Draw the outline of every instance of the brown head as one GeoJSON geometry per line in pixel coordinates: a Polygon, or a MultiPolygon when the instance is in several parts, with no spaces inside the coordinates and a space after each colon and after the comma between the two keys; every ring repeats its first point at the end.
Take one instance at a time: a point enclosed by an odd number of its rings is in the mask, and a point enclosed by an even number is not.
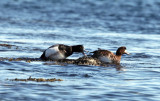
{"type": "Polygon", "coordinates": [[[126,51],[126,47],[122,46],[123,47],[119,47],[116,52],[116,55],[119,56],[123,55],[124,54],[128,54],[128,55],[130,54],[126,51]]]}

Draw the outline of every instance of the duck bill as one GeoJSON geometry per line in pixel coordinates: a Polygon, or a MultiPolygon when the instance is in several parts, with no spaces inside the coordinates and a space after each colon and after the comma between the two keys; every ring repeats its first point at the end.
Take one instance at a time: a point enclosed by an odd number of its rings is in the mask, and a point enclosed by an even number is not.
{"type": "Polygon", "coordinates": [[[83,52],[81,53],[85,56],[88,56],[83,52]]]}
{"type": "Polygon", "coordinates": [[[88,56],[83,52],[88,52],[86,53],[90,52],[84,49],[82,53],[84,56],[88,56]]]}
{"type": "Polygon", "coordinates": [[[130,55],[130,53],[128,53],[125,49],[125,54],[130,55]]]}

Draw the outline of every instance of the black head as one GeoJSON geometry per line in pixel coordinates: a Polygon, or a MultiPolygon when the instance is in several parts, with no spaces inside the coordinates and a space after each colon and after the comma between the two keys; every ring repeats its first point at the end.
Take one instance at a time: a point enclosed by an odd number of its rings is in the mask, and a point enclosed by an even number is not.
{"type": "Polygon", "coordinates": [[[83,52],[84,48],[83,45],[74,45],[76,46],[72,46],[72,51],[75,52],[83,52]]]}
{"type": "Polygon", "coordinates": [[[127,53],[126,48],[127,47],[121,46],[123,47],[119,47],[116,52],[116,55],[128,54],[129,56],[129,53],[127,53]]]}
{"type": "Polygon", "coordinates": [[[82,52],[85,56],[84,49],[83,45],[74,45],[76,46],[72,46],[72,51],[75,52],[82,52]]]}

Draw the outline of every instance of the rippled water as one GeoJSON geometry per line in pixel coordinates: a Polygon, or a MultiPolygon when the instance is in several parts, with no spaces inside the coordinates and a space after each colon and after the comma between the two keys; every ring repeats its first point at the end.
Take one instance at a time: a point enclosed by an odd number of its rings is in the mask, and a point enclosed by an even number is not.
{"type": "MultiPolygon", "coordinates": [[[[160,50],[160,1],[158,0],[99,0],[95,1],[91,0],[34,0],[1,0],[0,3],[0,44],[4,44],[15,45],[11,47],[0,46],[0,57],[15,58],[38,58],[46,48],[54,44],[61,43],[69,45],[83,44],[86,49],[90,51],[94,51],[98,48],[107,49],[113,52],[115,52],[119,46],[126,46],[131,55],[122,57],[120,68],[114,65],[109,65],[108,67],[94,66],[79,66],[70,64],[68,65],[45,65],[49,62],[35,61],[29,63],[24,61],[10,61],[6,60],[0,61],[0,100],[5,101],[23,100],[28,101],[37,100],[48,101],[59,100],[57,101],[66,100],[85,100],[92,101],[90,100],[100,101],[104,100],[106,101],[113,100],[118,101],[122,100],[141,101],[158,101],[160,97],[159,95],[160,91],[159,83],[160,81],[160,64],[159,60],[160,56],[159,52],[160,50]],[[20,81],[11,81],[6,79],[27,78],[30,76],[40,78],[59,78],[65,80],[60,82],[34,82],[30,81],[26,82],[20,81]]],[[[73,54],[69,59],[75,59],[81,57],[83,54],[73,54]]]]}

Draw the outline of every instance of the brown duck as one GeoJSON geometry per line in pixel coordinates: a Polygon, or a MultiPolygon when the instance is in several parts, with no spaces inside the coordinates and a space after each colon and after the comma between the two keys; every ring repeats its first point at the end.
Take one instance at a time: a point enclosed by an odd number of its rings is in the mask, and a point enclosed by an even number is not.
{"type": "Polygon", "coordinates": [[[93,52],[91,53],[93,53],[92,57],[99,59],[101,62],[106,63],[120,63],[121,57],[123,54],[128,54],[129,56],[129,53],[127,53],[126,48],[127,47],[121,46],[123,47],[119,47],[116,52],[116,54],[112,53],[111,51],[99,49],[93,52]]]}

